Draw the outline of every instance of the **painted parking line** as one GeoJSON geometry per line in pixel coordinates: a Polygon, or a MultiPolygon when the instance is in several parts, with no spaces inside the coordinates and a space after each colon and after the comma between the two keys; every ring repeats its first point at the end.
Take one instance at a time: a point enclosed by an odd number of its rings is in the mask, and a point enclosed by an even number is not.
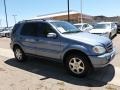
{"type": "MultiPolygon", "coordinates": [[[[115,67],[111,66],[107,68],[102,70],[103,71],[98,71],[88,76],[88,79],[93,80],[99,81],[102,82],[107,82],[108,84],[112,84],[118,86],[120,86],[120,68],[119,67],[115,67]]],[[[0,48],[0,56],[2,56],[8,58],[14,58],[14,55],[12,50],[10,49],[6,49],[0,48]]]]}
{"type": "Polygon", "coordinates": [[[0,56],[1,56],[9,58],[14,58],[14,55],[12,50],[10,49],[8,49],[0,48],[0,56]]]}

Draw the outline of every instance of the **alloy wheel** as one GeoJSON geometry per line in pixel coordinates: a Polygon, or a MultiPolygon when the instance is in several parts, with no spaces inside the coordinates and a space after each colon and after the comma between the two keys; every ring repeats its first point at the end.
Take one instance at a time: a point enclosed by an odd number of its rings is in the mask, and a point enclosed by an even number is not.
{"type": "Polygon", "coordinates": [[[69,62],[69,67],[72,72],[76,74],[80,74],[84,72],[85,68],[85,66],[82,60],[78,58],[71,58],[69,62]]]}

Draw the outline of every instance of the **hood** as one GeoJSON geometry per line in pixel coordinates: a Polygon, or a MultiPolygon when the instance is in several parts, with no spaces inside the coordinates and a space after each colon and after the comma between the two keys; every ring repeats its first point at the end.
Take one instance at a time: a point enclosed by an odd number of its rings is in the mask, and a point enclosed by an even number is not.
{"type": "Polygon", "coordinates": [[[99,34],[105,33],[111,31],[108,29],[93,29],[88,32],[93,33],[101,33],[99,34]]]}
{"type": "Polygon", "coordinates": [[[105,37],[92,34],[85,32],[80,32],[80,33],[66,34],[64,34],[64,37],[70,39],[77,41],[82,42],[86,44],[95,45],[102,45],[100,44],[105,45],[112,42],[111,41],[111,40],[105,37]]]}

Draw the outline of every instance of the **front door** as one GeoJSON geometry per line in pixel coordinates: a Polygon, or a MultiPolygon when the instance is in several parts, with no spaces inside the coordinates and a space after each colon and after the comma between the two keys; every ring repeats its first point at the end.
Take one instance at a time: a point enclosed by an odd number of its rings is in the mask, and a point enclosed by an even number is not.
{"type": "Polygon", "coordinates": [[[52,27],[52,26],[47,23],[45,23],[41,22],[40,24],[39,22],[39,27],[38,31],[37,35],[38,33],[38,38],[37,42],[38,42],[36,45],[37,51],[37,55],[48,57],[58,59],[60,58],[60,53],[61,47],[60,49],[61,45],[60,38],[52,27]],[[48,33],[54,33],[58,36],[54,37],[47,37],[48,33]]]}

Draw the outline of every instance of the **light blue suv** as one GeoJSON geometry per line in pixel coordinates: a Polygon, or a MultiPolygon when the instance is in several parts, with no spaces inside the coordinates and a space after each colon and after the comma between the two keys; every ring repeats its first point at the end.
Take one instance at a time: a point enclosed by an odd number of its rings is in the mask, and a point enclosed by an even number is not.
{"type": "Polygon", "coordinates": [[[101,68],[107,66],[112,59],[113,59],[115,55],[115,51],[111,40],[105,37],[94,35],[88,33],[82,32],[76,28],[76,27],[69,23],[64,21],[50,20],[25,20],[27,21],[22,21],[16,24],[13,29],[11,36],[11,44],[10,44],[15,56],[16,60],[20,61],[21,62],[25,60],[29,55],[42,57],[50,59],[59,60],[61,60],[64,64],[67,70],[73,75],[81,77],[87,75],[89,71],[95,68],[101,68]]]}

